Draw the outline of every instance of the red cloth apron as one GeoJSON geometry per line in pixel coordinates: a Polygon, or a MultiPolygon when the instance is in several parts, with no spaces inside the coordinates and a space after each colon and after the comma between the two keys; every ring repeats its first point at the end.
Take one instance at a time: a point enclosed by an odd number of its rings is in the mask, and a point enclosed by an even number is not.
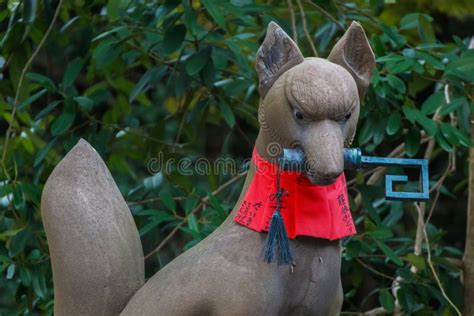
{"type": "MultiPolygon", "coordinates": [[[[304,173],[298,172],[280,171],[280,187],[285,192],[282,202],[281,214],[287,231],[288,238],[292,239],[300,235],[334,240],[355,234],[356,231],[349,208],[345,176],[343,172],[333,184],[323,186],[311,184],[304,173]]],[[[263,159],[254,148],[252,160],[256,167],[256,173],[234,219],[234,221],[258,232],[268,231],[272,215],[275,209],[275,202],[274,195],[277,191],[276,184],[277,166],[263,159]]]]}

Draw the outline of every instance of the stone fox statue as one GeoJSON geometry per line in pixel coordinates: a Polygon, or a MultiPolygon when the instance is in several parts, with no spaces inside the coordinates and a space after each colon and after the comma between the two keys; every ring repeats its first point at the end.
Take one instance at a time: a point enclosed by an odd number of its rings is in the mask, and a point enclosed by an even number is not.
{"type": "MultiPolygon", "coordinates": [[[[47,181],[42,195],[41,208],[52,260],[56,315],[322,315],[334,315],[339,313],[343,299],[340,277],[341,248],[338,240],[300,236],[290,240],[295,263],[293,267],[262,262],[262,246],[267,234],[256,232],[233,220],[256,174],[256,164],[251,164],[241,195],[229,218],[207,238],[175,259],[145,283],[144,276],[144,260],[141,242],[131,214],[108,169],[96,151],[82,139],[56,167],[47,181]]],[[[374,64],[374,56],[361,26],[354,21],[332,50],[328,58],[305,58],[290,37],[276,24],[272,22],[256,57],[260,96],[259,119],[261,127],[254,148],[262,160],[270,161],[280,154],[267,150],[272,143],[281,148],[299,147],[312,162],[305,174],[312,184],[330,186],[343,172],[343,147],[353,139],[359,114],[359,104],[366,91],[374,64]]]]}

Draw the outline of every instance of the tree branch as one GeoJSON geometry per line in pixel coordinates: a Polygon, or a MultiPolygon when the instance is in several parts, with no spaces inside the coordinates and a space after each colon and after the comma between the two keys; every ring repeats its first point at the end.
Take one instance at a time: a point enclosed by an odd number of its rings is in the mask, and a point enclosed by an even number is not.
{"type": "Polygon", "coordinates": [[[313,6],[318,10],[325,16],[329,19],[338,27],[343,31],[347,30],[346,29],[341,23],[328,12],[320,6],[313,2],[307,0],[305,2],[313,6]]]}
{"type": "Polygon", "coordinates": [[[441,282],[432,262],[431,257],[431,252],[429,240],[422,214],[419,205],[416,203],[414,203],[415,207],[416,208],[418,213],[418,217],[422,219],[422,229],[427,250],[427,262],[431,270],[439,288],[444,298],[455,311],[458,314],[456,315],[463,316],[457,307],[447,295],[441,282]]]}
{"type": "Polygon", "coordinates": [[[296,22],[292,0],[287,0],[289,15],[290,13],[290,17],[292,28],[292,36],[295,43],[298,47],[298,38],[297,33],[296,22]]]}
{"type": "Polygon", "coordinates": [[[308,30],[306,20],[305,13],[303,7],[301,3],[301,0],[297,0],[297,1],[302,19],[304,32],[307,39],[310,45],[314,55],[314,57],[318,57],[318,53],[315,46],[313,41],[308,30]]]}
{"type": "Polygon", "coordinates": [[[4,171],[6,177],[10,179],[5,163],[6,155],[8,148],[11,130],[12,130],[12,125],[15,118],[17,107],[19,100],[20,93],[23,85],[25,75],[32,63],[35,58],[41,49],[52,30],[59,14],[60,9],[62,5],[63,0],[60,0],[57,6],[53,17],[44,35],[41,39],[37,46],[23,68],[21,74],[19,78],[18,84],[15,96],[12,109],[11,117],[8,123],[8,127],[5,134],[5,141],[2,154],[1,160],[1,164],[4,171]]]}
{"type": "MultiPolygon", "coordinates": [[[[144,258],[146,260],[152,256],[160,251],[166,244],[178,231],[186,222],[186,218],[174,228],[162,241],[157,247],[147,254],[144,258]]],[[[246,175],[248,171],[246,171],[236,175],[232,178],[223,184],[210,194],[214,196],[218,194],[228,187],[236,182],[246,175]]],[[[207,196],[202,198],[200,203],[192,210],[190,214],[194,214],[201,210],[205,204],[209,201],[209,197],[207,196]]]]}

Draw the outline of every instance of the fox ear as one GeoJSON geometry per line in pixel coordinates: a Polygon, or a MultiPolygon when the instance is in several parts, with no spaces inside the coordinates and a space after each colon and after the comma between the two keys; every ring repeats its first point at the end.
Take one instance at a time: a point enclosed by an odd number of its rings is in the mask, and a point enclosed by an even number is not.
{"type": "Polygon", "coordinates": [[[341,39],[334,46],[327,59],[332,62],[338,64],[348,70],[355,80],[357,86],[360,100],[364,97],[370,82],[370,80],[375,63],[375,57],[364,31],[360,24],[354,21],[350,26],[341,39]]]}
{"type": "Polygon", "coordinates": [[[302,62],[304,58],[298,47],[294,42],[283,30],[283,29],[274,22],[270,22],[268,26],[266,36],[256,55],[256,68],[259,80],[259,91],[262,98],[264,98],[269,89],[278,78],[282,74],[289,69],[302,62]]]}

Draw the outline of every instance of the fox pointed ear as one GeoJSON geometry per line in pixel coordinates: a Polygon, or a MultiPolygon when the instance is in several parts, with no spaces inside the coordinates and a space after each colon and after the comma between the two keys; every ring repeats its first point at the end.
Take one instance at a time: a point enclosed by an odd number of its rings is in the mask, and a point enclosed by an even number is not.
{"type": "Polygon", "coordinates": [[[348,70],[355,80],[357,86],[360,100],[364,97],[369,85],[375,63],[375,57],[364,31],[360,24],[354,21],[350,26],[341,39],[335,45],[327,58],[328,60],[341,66],[348,70]]]}
{"type": "Polygon", "coordinates": [[[304,58],[298,47],[294,42],[283,30],[283,29],[274,22],[270,22],[268,26],[266,36],[256,55],[256,68],[259,80],[259,91],[262,98],[264,98],[269,89],[278,78],[282,74],[289,69],[302,62],[303,62],[304,58]]]}

